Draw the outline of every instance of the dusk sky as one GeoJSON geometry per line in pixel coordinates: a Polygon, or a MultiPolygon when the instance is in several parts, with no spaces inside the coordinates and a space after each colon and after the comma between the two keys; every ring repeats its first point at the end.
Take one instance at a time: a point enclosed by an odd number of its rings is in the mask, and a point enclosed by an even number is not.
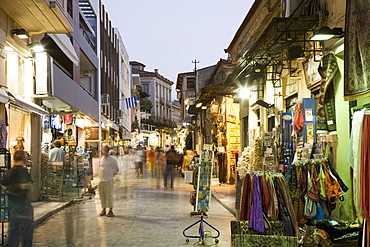
{"type": "Polygon", "coordinates": [[[131,61],[137,61],[146,65],[145,71],[153,71],[158,68],[161,75],[176,83],[178,73],[193,71],[194,67],[193,60],[198,60],[197,69],[207,67],[216,64],[222,58],[228,58],[224,51],[229,45],[236,32],[255,0],[154,0],[102,0],[113,26],[119,29],[131,61]]]}

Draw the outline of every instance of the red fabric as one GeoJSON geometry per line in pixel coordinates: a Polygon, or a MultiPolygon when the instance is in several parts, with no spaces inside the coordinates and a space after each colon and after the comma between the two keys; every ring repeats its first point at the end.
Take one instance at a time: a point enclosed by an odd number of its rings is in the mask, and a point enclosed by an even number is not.
{"type": "Polygon", "coordinates": [[[263,211],[266,215],[267,214],[270,202],[270,195],[267,183],[266,177],[264,176],[262,176],[262,199],[263,211]]]}
{"type": "Polygon", "coordinates": [[[295,109],[295,113],[293,121],[293,126],[295,131],[298,132],[302,130],[304,126],[304,120],[302,110],[302,103],[298,104],[296,104],[295,109]]]}
{"type": "Polygon", "coordinates": [[[362,147],[362,160],[361,173],[363,177],[361,181],[361,194],[362,200],[363,218],[367,219],[368,221],[370,218],[370,178],[369,180],[370,174],[370,115],[365,115],[364,118],[363,128],[362,147]]]}
{"type": "Polygon", "coordinates": [[[64,115],[63,116],[63,120],[64,124],[72,124],[72,120],[73,114],[66,114],[64,115]]]}
{"type": "Polygon", "coordinates": [[[251,194],[253,194],[253,188],[250,174],[246,174],[243,185],[242,202],[241,206],[240,219],[242,221],[248,221],[250,216],[251,200],[251,194]]]}

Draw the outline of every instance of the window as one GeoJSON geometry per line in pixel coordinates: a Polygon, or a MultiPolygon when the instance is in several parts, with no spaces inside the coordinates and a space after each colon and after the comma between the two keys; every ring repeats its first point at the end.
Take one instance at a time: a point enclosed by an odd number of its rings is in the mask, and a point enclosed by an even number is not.
{"type": "Polygon", "coordinates": [[[72,18],[73,16],[73,7],[72,0],[67,0],[67,12],[72,18]]]}
{"type": "Polygon", "coordinates": [[[142,87],[143,92],[147,93],[148,95],[149,93],[149,85],[147,84],[143,84],[142,87]]]}

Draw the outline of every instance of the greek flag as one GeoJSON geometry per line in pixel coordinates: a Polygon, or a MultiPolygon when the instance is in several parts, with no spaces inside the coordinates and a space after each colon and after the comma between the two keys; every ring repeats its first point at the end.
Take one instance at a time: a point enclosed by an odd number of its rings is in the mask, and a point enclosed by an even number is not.
{"type": "Polygon", "coordinates": [[[135,107],[138,105],[136,96],[128,98],[124,99],[126,100],[126,105],[127,109],[135,107]]]}

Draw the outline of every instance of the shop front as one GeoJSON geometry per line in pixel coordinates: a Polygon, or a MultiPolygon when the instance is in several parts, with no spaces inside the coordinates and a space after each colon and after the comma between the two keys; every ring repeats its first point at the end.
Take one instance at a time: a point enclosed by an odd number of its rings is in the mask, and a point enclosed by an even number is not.
{"type": "Polygon", "coordinates": [[[62,200],[68,200],[79,196],[79,193],[89,186],[93,178],[94,168],[94,159],[98,157],[99,148],[98,131],[97,125],[94,121],[80,113],[53,112],[51,115],[44,116],[42,128],[42,151],[41,172],[43,192],[41,198],[45,200],[53,199],[62,200]],[[55,148],[55,141],[59,141],[66,157],[66,161],[59,166],[50,161],[49,156],[50,149],[55,148]],[[59,176],[57,180],[53,177],[53,169],[58,171],[59,176]],[[53,180],[58,181],[57,183],[52,183],[53,180]]]}

